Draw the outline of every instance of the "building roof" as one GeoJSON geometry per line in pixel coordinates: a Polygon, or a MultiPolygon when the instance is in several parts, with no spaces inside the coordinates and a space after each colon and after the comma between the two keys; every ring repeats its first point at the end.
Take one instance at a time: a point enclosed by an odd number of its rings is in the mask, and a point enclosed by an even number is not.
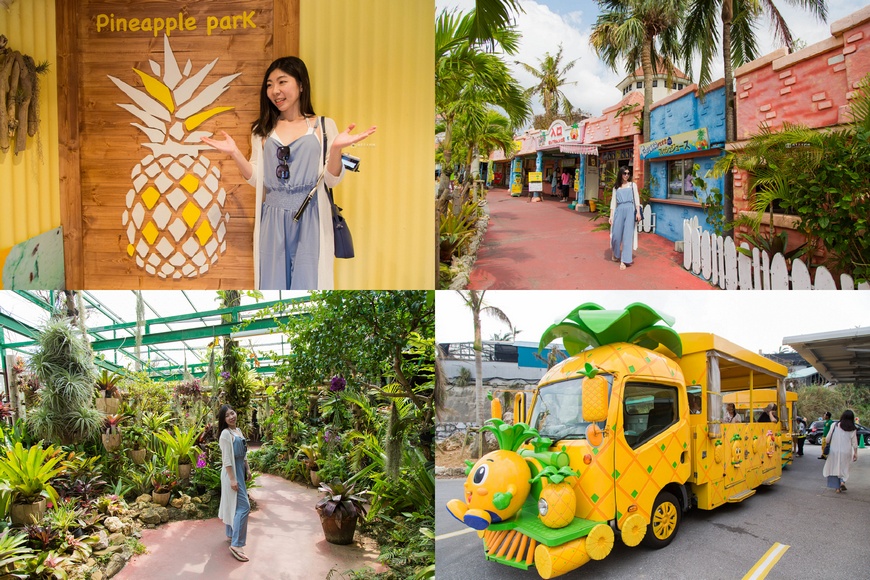
{"type": "Polygon", "coordinates": [[[839,383],[850,383],[863,386],[870,386],[870,327],[787,337],[783,338],[783,344],[792,347],[830,382],[839,383]]]}
{"type": "MultiPolygon", "coordinates": [[[[674,66],[674,78],[677,79],[691,80],[688,76],[679,69],[674,66]]],[[[642,68],[638,68],[630,75],[638,78],[643,77],[643,72],[642,68]]],[[[656,74],[660,76],[664,76],[664,65],[660,62],[657,68],[658,72],[656,74]]]]}

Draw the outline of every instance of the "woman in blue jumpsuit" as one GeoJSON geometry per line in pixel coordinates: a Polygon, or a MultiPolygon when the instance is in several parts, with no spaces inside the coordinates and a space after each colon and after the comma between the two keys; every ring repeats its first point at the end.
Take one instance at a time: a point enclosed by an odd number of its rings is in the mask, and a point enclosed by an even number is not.
{"type": "Polygon", "coordinates": [[[222,458],[221,481],[221,498],[218,515],[225,524],[225,532],[230,545],[230,552],[237,560],[245,562],[249,560],[245,552],[248,517],[250,512],[250,505],[246,488],[246,461],[247,444],[244,436],[237,426],[236,412],[226,404],[218,411],[219,441],[222,458]]]}
{"type": "Polygon", "coordinates": [[[630,168],[624,167],[620,170],[617,180],[617,184],[614,188],[611,200],[611,211],[610,215],[612,260],[621,262],[620,269],[624,269],[632,265],[632,253],[636,231],[636,222],[641,220],[639,195],[636,186],[631,179],[631,173],[630,168]]]}

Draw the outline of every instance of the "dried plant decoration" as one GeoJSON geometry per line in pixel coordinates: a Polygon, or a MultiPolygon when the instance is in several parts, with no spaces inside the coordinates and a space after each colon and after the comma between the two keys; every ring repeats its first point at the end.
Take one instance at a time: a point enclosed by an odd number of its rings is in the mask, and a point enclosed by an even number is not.
{"type": "MultiPolygon", "coordinates": [[[[0,34],[0,152],[6,153],[14,143],[14,153],[18,154],[25,149],[27,136],[35,136],[39,126],[39,83],[38,76],[48,71],[49,65],[47,61],[37,64],[32,57],[13,50],[7,46],[8,39],[0,34]]],[[[6,8],[11,2],[0,1],[6,8]]]]}

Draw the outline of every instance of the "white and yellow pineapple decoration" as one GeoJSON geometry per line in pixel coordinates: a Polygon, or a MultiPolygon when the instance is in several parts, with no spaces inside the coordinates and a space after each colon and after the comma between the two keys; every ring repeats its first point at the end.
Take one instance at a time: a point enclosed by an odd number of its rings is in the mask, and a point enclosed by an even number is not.
{"type": "Polygon", "coordinates": [[[200,152],[210,147],[201,142],[202,136],[211,136],[212,132],[195,130],[213,116],[232,109],[232,107],[209,107],[228,89],[229,83],[242,73],[224,76],[193,96],[218,61],[214,60],[195,73],[189,59],[182,71],[173,55],[168,37],[164,37],[164,66],[149,60],[153,76],[133,68],[144,84],[144,92],[114,77],[108,76],[135,104],[118,104],[141,121],[130,123],[145,134],[150,141],[142,144],[151,150],[131,171],[132,186],[126,194],[126,209],[121,217],[128,241],[126,252],[146,273],[167,279],[193,278],[205,274],[226,250],[227,222],[230,216],[224,210],[226,192],[220,185],[220,169],[200,152]]]}

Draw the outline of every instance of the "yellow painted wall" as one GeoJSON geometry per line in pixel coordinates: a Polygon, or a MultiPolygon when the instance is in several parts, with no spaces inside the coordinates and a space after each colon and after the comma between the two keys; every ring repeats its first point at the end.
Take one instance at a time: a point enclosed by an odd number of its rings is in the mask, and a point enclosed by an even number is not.
{"type": "Polygon", "coordinates": [[[377,125],[377,133],[348,152],[362,158],[360,173],[349,173],[334,192],[353,233],[356,259],[336,261],[336,287],[360,289],[434,289],[434,158],[433,154],[434,118],[434,0],[399,2],[395,0],[302,0],[300,7],[300,56],[306,63],[311,77],[313,102],[316,113],[334,118],[340,130],[353,121],[359,129],[377,125]]]}
{"type": "Polygon", "coordinates": [[[58,157],[57,66],[54,0],[15,0],[8,10],[0,8],[0,33],[9,38],[7,47],[32,56],[37,63],[48,60],[50,64],[49,73],[40,76],[40,125],[38,134],[27,139],[27,149],[16,156],[11,146],[7,153],[0,152],[0,269],[9,247],[61,225],[59,197],[58,157]]]}

